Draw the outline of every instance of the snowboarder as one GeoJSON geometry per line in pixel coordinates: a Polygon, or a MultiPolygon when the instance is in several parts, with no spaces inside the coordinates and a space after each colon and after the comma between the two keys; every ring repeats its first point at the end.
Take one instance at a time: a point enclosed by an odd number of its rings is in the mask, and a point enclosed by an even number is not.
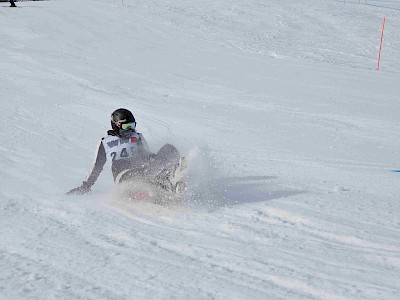
{"type": "Polygon", "coordinates": [[[80,194],[84,194],[90,191],[91,187],[96,181],[108,159],[112,163],[111,168],[115,183],[137,179],[161,186],[165,189],[173,191],[177,186],[173,177],[180,166],[182,160],[178,151],[173,145],[169,144],[164,145],[156,154],[149,151],[148,145],[142,134],[136,131],[136,121],[131,111],[121,108],[114,111],[111,115],[111,124],[112,130],[108,130],[106,137],[102,138],[99,144],[94,165],[88,177],[80,186],[69,191],[66,195],[80,194]]]}
{"type": "Polygon", "coordinates": [[[14,0],[13,0],[8,1],[10,2],[10,7],[16,7],[14,0]]]}

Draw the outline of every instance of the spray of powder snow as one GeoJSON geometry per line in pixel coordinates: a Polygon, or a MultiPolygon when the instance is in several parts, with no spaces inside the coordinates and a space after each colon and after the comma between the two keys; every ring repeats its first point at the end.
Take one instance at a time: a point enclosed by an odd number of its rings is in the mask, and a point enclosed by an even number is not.
{"type": "Polygon", "coordinates": [[[262,202],[303,193],[304,191],[286,187],[279,184],[276,176],[258,175],[243,176],[239,174],[232,175],[227,173],[225,165],[213,157],[211,151],[206,148],[201,149],[195,149],[188,154],[189,164],[186,176],[187,184],[187,190],[185,194],[185,203],[193,208],[212,210],[215,209],[256,202],[262,202]]]}
{"type": "Polygon", "coordinates": [[[194,208],[207,207],[218,205],[223,199],[221,199],[219,180],[222,176],[222,169],[213,157],[212,158],[211,151],[207,148],[195,148],[190,151],[187,158],[188,162],[188,167],[186,173],[186,177],[187,187],[184,202],[194,208]]]}
{"type": "Polygon", "coordinates": [[[107,198],[107,202],[112,206],[124,211],[133,211],[148,215],[154,215],[158,212],[161,214],[168,214],[172,211],[179,212],[184,212],[195,209],[211,209],[255,201],[260,201],[286,196],[288,191],[279,191],[272,192],[266,183],[275,177],[262,176],[240,177],[230,177],[223,173],[223,166],[213,158],[211,151],[207,148],[192,148],[186,156],[186,161],[187,167],[184,172],[184,179],[186,183],[186,190],[181,194],[177,195],[172,192],[168,192],[161,188],[154,185],[139,181],[133,181],[120,184],[113,189],[107,198]]]}
{"type": "Polygon", "coordinates": [[[173,195],[160,188],[148,183],[137,181],[123,182],[115,187],[107,196],[104,204],[108,207],[132,219],[134,219],[143,223],[152,223],[157,219],[165,221],[176,219],[179,215],[188,209],[173,195]]]}

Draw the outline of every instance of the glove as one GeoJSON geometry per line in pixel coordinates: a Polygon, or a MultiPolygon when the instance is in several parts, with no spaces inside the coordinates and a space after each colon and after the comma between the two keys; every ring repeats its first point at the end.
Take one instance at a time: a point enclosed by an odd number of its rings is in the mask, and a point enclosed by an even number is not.
{"type": "Polygon", "coordinates": [[[87,193],[90,192],[91,188],[86,181],[83,181],[82,185],[69,191],[66,195],[82,195],[87,193]]]}

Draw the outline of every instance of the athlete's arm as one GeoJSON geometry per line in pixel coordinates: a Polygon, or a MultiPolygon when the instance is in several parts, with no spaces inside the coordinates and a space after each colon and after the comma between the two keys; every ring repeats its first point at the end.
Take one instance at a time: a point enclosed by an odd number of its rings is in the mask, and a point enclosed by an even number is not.
{"type": "Polygon", "coordinates": [[[98,146],[95,161],[90,172],[88,176],[84,182],[91,187],[96,181],[98,177],[102,171],[105,164],[107,160],[106,155],[105,149],[102,142],[101,140],[98,146]]]}
{"type": "Polygon", "coordinates": [[[107,160],[106,155],[106,153],[102,142],[101,140],[97,148],[95,161],[90,172],[85,181],[82,182],[82,185],[72,190],[67,193],[68,195],[75,194],[84,194],[90,191],[91,186],[95,183],[98,177],[102,171],[105,164],[107,160]]]}

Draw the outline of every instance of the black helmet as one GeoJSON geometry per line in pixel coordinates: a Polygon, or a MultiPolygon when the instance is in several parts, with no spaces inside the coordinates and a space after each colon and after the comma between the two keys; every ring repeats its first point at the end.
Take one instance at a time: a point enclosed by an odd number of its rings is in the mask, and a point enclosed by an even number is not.
{"type": "Polygon", "coordinates": [[[111,115],[111,125],[113,130],[117,132],[121,129],[126,130],[130,129],[134,129],[136,125],[135,119],[133,115],[129,110],[122,108],[115,110],[111,115]]]}

